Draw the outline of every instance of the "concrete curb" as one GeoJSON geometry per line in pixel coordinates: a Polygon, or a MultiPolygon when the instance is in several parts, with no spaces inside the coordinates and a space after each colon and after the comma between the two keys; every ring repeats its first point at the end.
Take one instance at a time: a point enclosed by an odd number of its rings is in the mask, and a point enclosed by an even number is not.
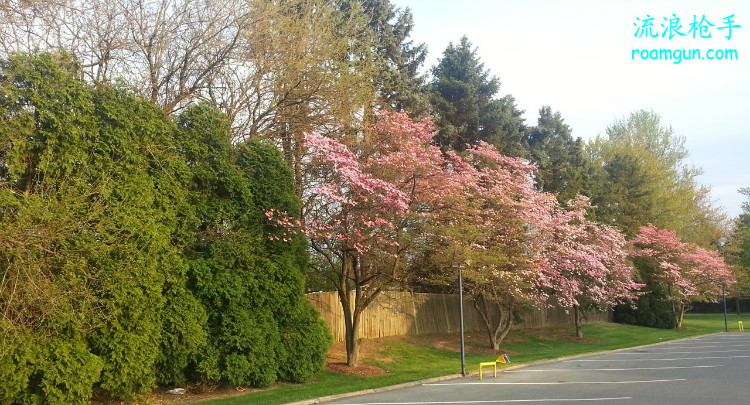
{"type": "MultiPolygon", "coordinates": [[[[478,371],[468,372],[463,378],[461,374],[455,374],[410,382],[394,385],[358,391],[339,394],[322,397],[285,404],[286,405],[313,405],[336,400],[343,399],[376,393],[390,391],[443,381],[478,376],[478,371]]],[[[567,356],[548,360],[544,360],[498,368],[498,373],[539,365],[554,363],[582,358],[619,352],[662,345],[680,341],[690,340],[713,335],[725,334],[726,332],[715,333],[689,337],[644,345],[577,355],[567,356]]]]}
{"type": "Polygon", "coordinates": [[[395,390],[431,383],[461,378],[461,374],[454,374],[428,379],[415,381],[394,385],[371,389],[333,395],[285,404],[286,405],[312,405],[335,400],[342,399],[370,394],[395,390]]]}

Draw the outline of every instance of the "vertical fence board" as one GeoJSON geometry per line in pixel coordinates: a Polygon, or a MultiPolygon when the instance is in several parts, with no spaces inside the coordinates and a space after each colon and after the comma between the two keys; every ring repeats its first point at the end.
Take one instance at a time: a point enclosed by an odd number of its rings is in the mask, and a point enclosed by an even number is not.
{"type": "MultiPolygon", "coordinates": [[[[373,338],[391,336],[438,334],[459,332],[459,308],[457,295],[398,292],[384,292],[362,313],[360,338],[373,338]]],[[[337,293],[333,292],[320,292],[305,295],[309,302],[319,310],[321,318],[329,325],[335,341],[343,341],[345,337],[345,325],[343,312],[337,293]]],[[[573,323],[573,312],[557,307],[542,307],[528,311],[516,328],[536,328],[573,323]]],[[[464,299],[464,327],[467,332],[486,330],[483,320],[472,304],[471,300],[464,299]]],[[[611,321],[611,311],[586,313],[585,322],[611,321]]]]}

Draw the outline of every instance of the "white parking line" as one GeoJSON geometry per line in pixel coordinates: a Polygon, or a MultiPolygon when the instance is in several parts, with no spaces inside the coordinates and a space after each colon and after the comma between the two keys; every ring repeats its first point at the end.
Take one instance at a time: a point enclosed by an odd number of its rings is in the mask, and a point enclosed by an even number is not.
{"type": "MultiPolygon", "coordinates": [[[[710,345],[698,346],[694,346],[687,344],[683,344],[680,346],[688,346],[691,348],[699,349],[710,348],[721,348],[742,347],[747,347],[747,345],[746,344],[740,345],[710,345]]],[[[679,345],[677,344],[672,344],[675,345],[679,345]]]]}
{"type": "MultiPolygon", "coordinates": [[[[703,351],[682,351],[678,352],[664,351],[651,351],[645,353],[664,354],[695,354],[718,353],[741,352],[750,352],[750,349],[733,349],[729,350],[725,350],[703,351]]],[[[634,352],[630,353],[625,352],[619,353],[612,353],[612,355],[632,355],[633,353],[640,354],[644,354],[643,350],[638,352],[634,352]]]]}
{"type": "Polygon", "coordinates": [[[694,366],[683,366],[651,367],[629,368],[606,368],[584,369],[577,368],[573,369],[528,369],[512,370],[504,371],[507,373],[532,372],[548,372],[563,371],[567,372],[576,371],[621,371],[644,370],[656,370],[679,369],[708,368],[723,367],[723,365],[698,365],[694,366]]]}
{"type": "MultiPolygon", "coordinates": [[[[747,335],[743,336],[730,336],[720,337],[715,340],[711,340],[707,339],[705,341],[713,343],[726,342],[747,342],[747,335]]],[[[701,340],[702,343],[705,340],[701,340]]]]}
{"type": "Polygon", "coordinates": [[[564,362],[612,362],[635,361],[671,361],[692,360],[719,359],[749,358],[750,356],[707,356],[705,357],[686,357],[673,359],[653,358],[622,359],[587,359],[567,360],[564,362]]]}
{"type": "Polygon", "coordinates": [[[526,399],[504,400],[484,400],[468,401],[464,400],[460,401],[440,401],[418,402],[374,402],[364,403],[338,404],[339,405],[430,405],[453,404],[492,404],[515,403],[535,403],[558,402],[581,402],[585,401],[589,402],[598,401],[605,401],[628,400],[633,398],[631,397],[613,397],[611,398],[560,398],[538,399],[526,399]]]}
{"type": "Polygon", "coordinates": [[[572,385],[595,384],[631,384],[654,383],[685,381],[687,379],[662,379],[660,380],[648,380],[614,381],[581,381],[559,382],[520,382],[516,383],[506,382],[478,382],[456,383],[442,383],[426,384],[426,386],[440,386],[463,385],[572,385]]]}

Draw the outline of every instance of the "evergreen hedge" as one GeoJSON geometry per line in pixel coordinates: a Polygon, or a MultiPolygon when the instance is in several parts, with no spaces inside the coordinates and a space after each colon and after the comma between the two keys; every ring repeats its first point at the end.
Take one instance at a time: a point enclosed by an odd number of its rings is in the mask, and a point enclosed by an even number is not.
{"type": "Polygon", "coordinates": [[[77,60],[67,55],[13,55],[0,64],[0,237],[0,404],[88,404],[95,390],[126,401],[159,386],[212,380],[237,385],[268,386],[278,379],[297,382],[308,379],[323,366],[323,357],[331,342],[330,334],[303,295],[304,269],[307,264],[306,243],[300,236],[290,243],[269,240],[273,231],[262,213],[270,209],[300,212],[291,173],[275,146],[258,142],[232,144],[226,117],[206,104],[188,108],[173,121],[152,104],[120,88],[107,85],[89,86],[81,80],[77,60]]]}

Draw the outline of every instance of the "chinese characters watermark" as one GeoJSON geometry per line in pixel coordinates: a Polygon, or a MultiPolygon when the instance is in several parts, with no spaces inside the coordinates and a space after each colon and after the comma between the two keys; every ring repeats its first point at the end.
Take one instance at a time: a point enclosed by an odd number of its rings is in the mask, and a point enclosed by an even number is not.
{"type": "Polygon", "coordinates": [[[636,17],[633,24],[636,28],[634,35],[635,38],[655,38],[659,37],[671,40],[676,37],[683,37],[688,36],[694,39],[699,38],[706,39],[711,37],[713,31],[718,30],[724,30],[726,40],[731,40],[733,29],[741,28],[743,26],[736,23],[734,14],[724,17],[718,26],[710,21],[704,13],[699,20],[697,15],[692,16],[693,22],[688,24],[688,28],[687,32],[683,32],[685,28],[682,24],[680,17],[673,13],[669,18],[665,16],[661,18],[659,25],[662,28],[657,28],[654,23],[656,19],[647,13],[644,18],[636,17]]]}

